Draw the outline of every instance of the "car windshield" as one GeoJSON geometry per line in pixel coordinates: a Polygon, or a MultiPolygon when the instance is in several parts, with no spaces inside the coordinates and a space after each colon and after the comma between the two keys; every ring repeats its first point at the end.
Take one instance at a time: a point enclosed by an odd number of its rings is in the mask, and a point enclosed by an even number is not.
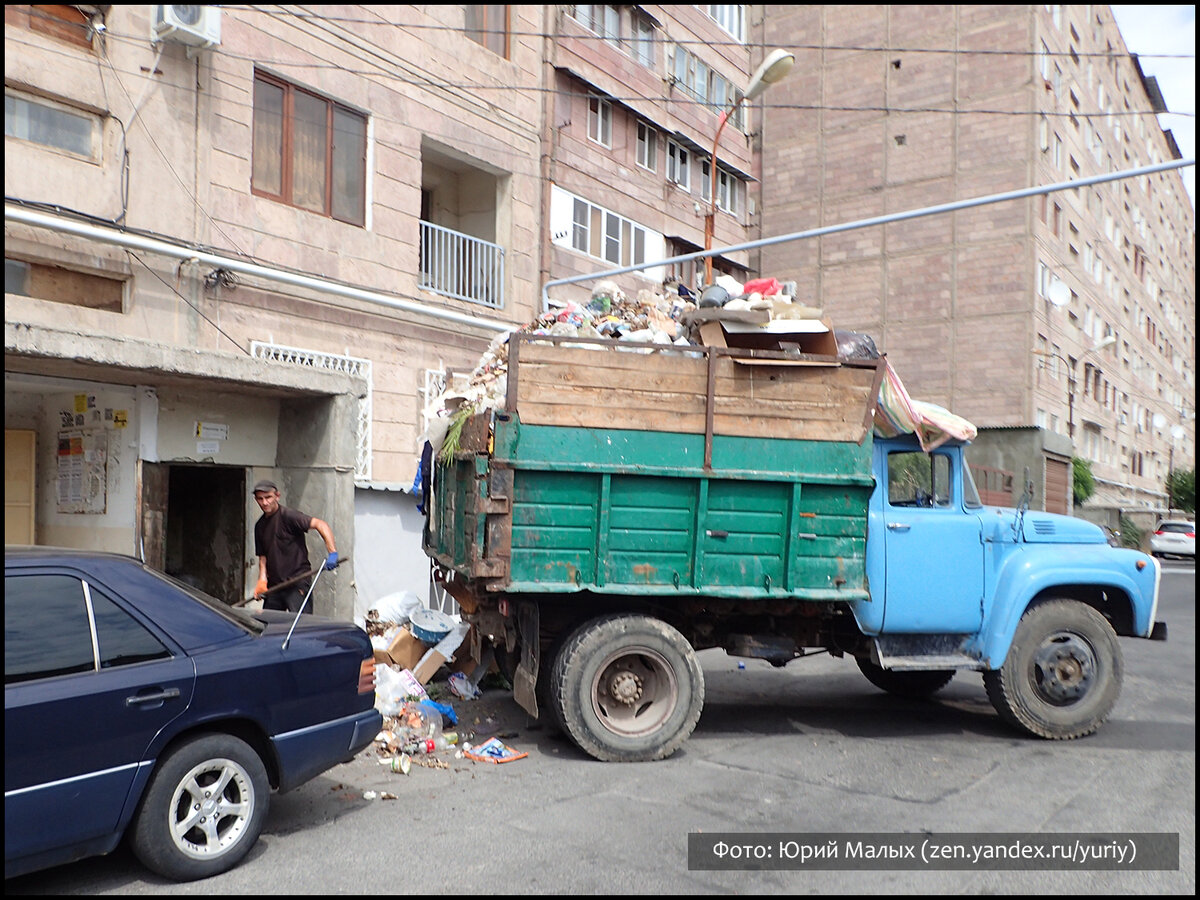
{"type": "Polygon", "coordinates": [[[261,634],[266,626],[249,612],[229,605],[199,589],[162,572],[149,567],[144,567],[145,571],[177,588],[213,610],[229,621],[254,634],[261,634]]]}
{"type": "Polygon", "coordinates": [[[1189,522],[1165,522],[1160,524],[1158,531],[1163,532],[1187,534],[1194,533],[1194,524],[1189,522]]]}

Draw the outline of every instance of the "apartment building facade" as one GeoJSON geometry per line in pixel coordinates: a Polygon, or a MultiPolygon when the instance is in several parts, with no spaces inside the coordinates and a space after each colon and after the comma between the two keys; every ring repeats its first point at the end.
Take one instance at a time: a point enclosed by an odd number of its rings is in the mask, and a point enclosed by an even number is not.
{"type": "MultiPolygon", "coordinates": [[[[542,284],[552,279],[689,253],[702,247],[716,124],[762,55],[747,40],[752,6],[338,6],[314,12],[280,8],[9,5],[5,17],[6,126],[5,317],[6,539],[135,553],[220,597],[245,596],[256,566],[249,534],[257,512],[248,487],[265,475],[279,481],[285,502],[331,521],[349,565],[317,590],[316,611],[348,616],[385,592],[426,589],[429,567],[420,549],[421,518],[410,491],[431,404],[449,370],[470,370],[494,337],[540,313],[542,284]]],[[[749,107],[728,123],[717,156],[716,245],[743,243],[751,234],[756,193],[749,107]]],[[[675,279],[696,287],[695,263],[626,274],[617,280],[631,297],[675,279]]],[[[718,260],[720,270],[748,273],[745,254],[718,260]]],[[[584,282],[555,296],[586,301],[592,286],[584,282]]]]}
{"type": "MultiPolygon", "coordinates": [[[[1156,512],[1166,505],[1165,482],[1171,468],[1195,466],[1195,217],[1178,169],[769,247],[755,263],[762,271],[799,282],[801,296],[824,309],[837,326],[869,332],[896,367],[913,395],[948,407],[982,427],[976,459],[1002,463],[1002,448],[1033,431],[1045,462],[1035,489],[1069,497],[1070,456],[1088,459],[1098,486],[1089,507],[1156,512]]],[[[762,234],[788,234],[1180,159],[1173,137],[1157,124],[1163,97],[1126,49],[1108,6],[767,6],[763,32],[792,41],[798,55],[794,74],[772,90],[764,121],[762,234]]]]}

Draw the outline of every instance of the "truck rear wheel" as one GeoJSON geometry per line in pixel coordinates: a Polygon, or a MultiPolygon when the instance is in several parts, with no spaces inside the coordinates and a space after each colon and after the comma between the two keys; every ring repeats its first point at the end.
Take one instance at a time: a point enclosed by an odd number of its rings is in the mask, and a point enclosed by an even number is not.
{"type": "Polygon", "coordinates": [[[924,699],[931,696],[949,683],[955,675],[955,670],[899,671],[885,669],[866,659],[860,657],[856,660],[861,671],[871,683],[882,690],[894,695],[911,699],[924,699]]]}
{"type": "Polygon", "coordinates": [[[699,720],[704,696],[703,672],[688,641],[673,627],[655,618],[639,615],[620,615],[591,621],[577,628],[566,640],[553,662],[551,687],[564,730],[581,749],[601,761],[647,761],[665,758],[678,749],[691,734],[699,720]]]}
{"type": "Polygon", "coordinates": [[[1035,736],[1057,740],[1075,739],[1095,732],[1110,714],[1118,699],[1123,676],[1123,659],[1116,636],[1106,619],[1091,607],[1073,600],[1056,599],[1032,607],[1023,614],[1006,658],[1000,669],[984,672],[984,682],[990,700],[1003,720],[1035,736]]]}

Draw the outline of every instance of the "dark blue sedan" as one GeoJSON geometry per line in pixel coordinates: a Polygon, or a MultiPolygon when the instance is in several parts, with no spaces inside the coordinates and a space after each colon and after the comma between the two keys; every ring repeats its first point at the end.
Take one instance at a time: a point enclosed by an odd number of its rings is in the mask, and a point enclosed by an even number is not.
{"type": "Polygon", "coordinates": [[[379,730],[372,645],[364,631],[350,624],[309,615],[301,616],[289,641],[284,641],[296,617],[287,613],[237,610],[128,556],[51,548],[5,547],[5,877],[112,851],[126,834],[138,858],[151,870],[171,879],[188,880],[214,875],[235,866],[255,843],[265,822],[271,791],[292,789],[366,748],[379,730]]]}

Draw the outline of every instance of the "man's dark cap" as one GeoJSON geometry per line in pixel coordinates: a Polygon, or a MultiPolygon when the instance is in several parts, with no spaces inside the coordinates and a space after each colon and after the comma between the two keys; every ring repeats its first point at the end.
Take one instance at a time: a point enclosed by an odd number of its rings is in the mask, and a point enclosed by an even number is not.
{"type": "Polygon", "coordinates": [[[268,479],[263,479],[256,483],[253,488],[252,493],[277,491],[278,489],[276,483],[268,479]]]}

